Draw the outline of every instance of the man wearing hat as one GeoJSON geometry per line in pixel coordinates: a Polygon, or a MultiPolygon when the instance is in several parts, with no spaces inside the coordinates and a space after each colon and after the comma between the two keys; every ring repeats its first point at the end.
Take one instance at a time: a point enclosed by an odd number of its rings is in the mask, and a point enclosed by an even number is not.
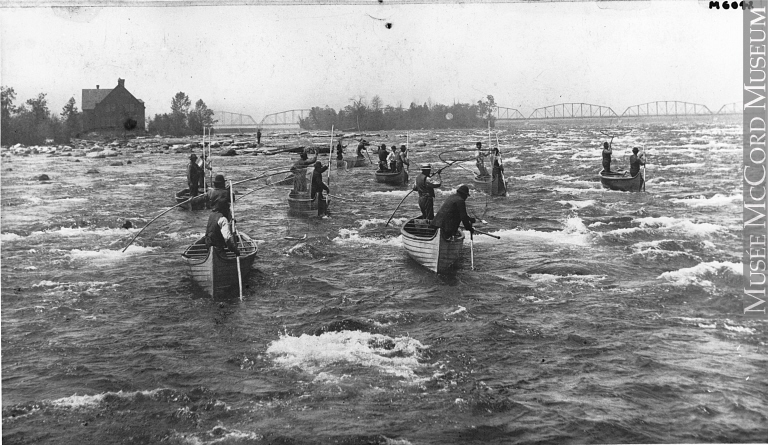
{"type": "Polygon", "coordinates": [[[489,154],[483,152],[482,147],[482,142],[476,142],[477,153],[476,160],[476,165],[479,171],[479,176],[490,176],[485,166],[484,159],[489,154]]]}
{"type": "MultiPolygon", "coordinates": [[[[214,179],[213,186],[206,194],[206,198],[210,208],[215,209],[219,201],[226,201],[229,206],[230,201],[230,192],[226,185],[225,176],[219,173],[214,179]]],[[[231,200],[235,200],[233,196],[231,200]]]]}
{"type": "Polygon", "coordinates": [[[366,146],[370,144],[364,139],[361,139],[357,147],[357,159],[358,161],[365,158],[364,157],[362,153],[364,151],[368,152],[367,151],[366,146]]]}
{"type": "Polygon", "coordinates": [[[421,173],[416,178],[413,190],[419,192],[419,206],[422,213],[419,219],[425,219],[430,220],[434,219],[434,214],[433,205],[435,194],[434,189],[441,187],[441,179],[439,173],[437,175],[437,179],[433,180],[431,177],[431,164],[421,164],[421,173]]]}
{"type": "Polygon", "coordinates": [[[188,188],[191,196],[193,197],[199,195],[199,185],[201,178],[204,174],[203,170],[197,163],[197,155],[193,153],[189,156],[190,162],[187,168],[187,174],[188,188]]]}
{"type": "Polygon", "coordinates": [[[231,229],[230,221],[231,217],[229,200],[218,200],[215,205],[209,217],[206,230],[205,241],[208,248],[212,246],[218,249],[224,249],[228,248],[238,256],[240,252],[231,229]]]}
{"type": "Polygon", "coordinates": [[[469,188],[465,185],[461,185],[457,190],[455,195],[452,195],[445,200],[431,224],[433,226],[442,229],[442,234],[445,239],[451,238],[457,231],[460,224],[463,224],[464,228],[474,234],[474,229],[472,225],[476,219],[468,217],[465,201],[469,195],[469,188]]]}
{"type": "Polygon", "coordinates": [[[330,164],[325,166],[322,166],[321,162],[317,161],[314,166],[314,170],[312,176],[310,195],[311,199],[316,200],[316,204],[318,211],[318,217],[327,214],[326,202],[323,196],[322,190],[330,193],[328,186],[322,181],[322,174],[328,169],[330,164]]]}

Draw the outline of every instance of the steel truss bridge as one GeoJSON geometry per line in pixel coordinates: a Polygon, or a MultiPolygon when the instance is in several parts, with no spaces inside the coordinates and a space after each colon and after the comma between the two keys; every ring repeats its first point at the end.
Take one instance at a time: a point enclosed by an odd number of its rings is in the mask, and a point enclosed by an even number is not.
{"type": "Polygon", "coordinates": [[[630,106],[622,113],[622,117],[666,116],[691,116],[712,115],[711,111],[707,106],[700,104],[677,101],[656,101],[647,103],[630,106]]]}
{"type": "Polygon", "coordinates": [[[252,116],[245,114],[214,110],[213,120],[217,121],[213,124],[214,130],[223,131],[255,132],[257,129],[286,130],[295,130],[299,128],[299,119],[303,119],[309,116],[310,109],[294,109],[266,115],[260,122],[256,122],[252,116]]]}
{"type": "Polygon", "coordinates": [[[582,118],[604,118],[619,117],[610,107],[584,103],[563,103],[539,108],[535,109],[531,114],[528,119],[559,119],[582,118]]]}
{"type": "Polygon", "coordinates": [[[729,114],[743,114],[743,102],[734,102],[736,103],[731,103],[723,105],[717,112],[718,115],[729,114]]]}
{"type": "Polygon", "coordinates": [[[509,108],[505,107],[498,106],[494,107],[493,116],[497,121],[516,120],[525,119],[525,117],[516,109],[509,108]]]}

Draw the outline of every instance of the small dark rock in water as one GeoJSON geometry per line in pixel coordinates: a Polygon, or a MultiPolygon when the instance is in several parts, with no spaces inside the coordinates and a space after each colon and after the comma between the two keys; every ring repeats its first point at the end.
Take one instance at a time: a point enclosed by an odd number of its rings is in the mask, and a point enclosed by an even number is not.
{"type": "Polygon", "coordinates": [[[99,174],[100,172],[96,169],[90,169],[85,173],[88,174],[99,174]]]}
{"type": "Polygon", "coordinates": [[[131,221],[130,220],[126,220],[124,224],[122,226],[124,229],[128,229],[133,228],[133,225],[131,221]]]}
{"type": "Polygon", "coordinates": [[[124,165],[123,162],[119,161],[114,161],[116,162],[112,162],[108,165],[113,166],[120,166],[124,165]]]}
{"type": "Polygon", "coordinates": [[[237,154],[235,149],[231,148],[227,150],[226,150],[221,153],[221,156],[236,156],[237,154]]]}
{"type": "Polygon", "coordinates": [[[132,161],[129,160],[125,163],[129,164],[132,164],[132,161]]]}
{"type": "Polygon", "coordinates": [[[50,180],[49,176],[45,174],[41,174],[38,178],[38,180],[42,181],[46,181],[50,180]]]}
{"type": "Polygon", "coordinates": [[[12,168],[8,168],[4,171],[13,171],[12,168]]]}

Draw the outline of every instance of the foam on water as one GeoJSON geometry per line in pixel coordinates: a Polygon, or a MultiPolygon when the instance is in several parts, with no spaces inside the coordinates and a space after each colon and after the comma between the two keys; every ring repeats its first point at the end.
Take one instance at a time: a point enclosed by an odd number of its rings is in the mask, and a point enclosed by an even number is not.
{"type": "Polygon", "coordinates": [[[96,228],[74,227],[70,228],[62,227],[56,230],[36,231],[31,233],[30,236],[41,236],[50,235],[66,237],[73,237],[91,235],[113,237],[118,237],[133,233],[140,229],[131,228],[133,229],[116,228],[96,228]]]}
{"type": "Polygon", "coordinates": [[[686,232],[695,235],[707,235],[715,232],[727,230],[724,227],[716,224],[706,223],[696,223],[684,218],[666,217],[645,217],[634,220],[643,228],[650,227],[654,227],[665,230],[670,230],[686,232]]]}
{"type": "Polygon", "coordinates": [[[0,234],[0,242],[6,242],[19,240],[23,237],[19,235],[14,233],[4,233],[0,234]]]}
{"type": "Polygon", "coordinates": [[[586,200],[584,201],[556,201],[559,203],[564,205],[568,205],[575,209],[581,209],[590,206],[594,205],[596,201],[594,200],[586,200]]]}
{"type": "Polygon", "coordinates": [[[97,265],[104,265],[111,264],[124,259],[138,255],[154,251],[159,249],[159,247],[147,247],[131,245],[123,253],[122,249],[114,250],[106,249],[95,251],[73,249],[70,253],[70,258],[73,260],[85,260],[97,265]]]}
{"type": "MultiPolygon", "coordinates": [[[[501,237],[502,240],[513,240],[529,238],[534,238],[557,244],[571,244],[585,246],[590,244],[593,234],[584,224],[580,217],[570,217],[565,220],[563,230],[555,232],[547,232],[532,230],[523,230],[515,229],[501,230],[489,233],[501,237]]],[[[476,236],[474,240],[475,244],[495,243],[499,241],[490,237],[482,236],[476,236]]]]}
{"type": "MultiPolygon", "coordinates": [[[[356,221],[360,224],[359,230],[363,230],[371,226],[380,226],[383,228],[387,221],[388,220],[376,218],[371,218],[373,219],[361,220],[356,221]]],[[[392,218],[389,222],[389,226],[396,227],[401,226],[408,221],[408,218],[392,218]]]]}
{"type": "Polygon", "coordinates": [[[361,236],[357,230],[351,229],[339,229],[339,236],[333,239],[333,242],[344,245],[349,244],[376,245],[398,247],[402,246],[402,237],[398,236],[393,238],[372,238],[361,236]]]}
{"type": "Polygon", "coordinates": [[[537,283],[553,283],[559,281],[580,282],[583,284],[594,285],[594,283],[605,279],[606,275],[569,275],[539,274],[530,274],[530,278],[537,283]]]}
{"type": "Polygon", "coordinates": [[[674,271],[664,272],[656,278],[660,279],[664,279],[676,285],[697,285],[705,287],[710,287],[714,285],[710,281],[703,279],[704,276],[711,275],[719,275],[729,273],[735,275],[743,275],[743,263],[723,262],[713,261],[701,263],[695,266],[674,271]]]}
{"type": "Polygon", "coordinates": [[[272,356],[275,364],[289,369],[297,367],[308,373],[317,374],[328,371],[323,369],[330,365],[342,363],[353,364],[368,368],[376,369],[384,373],[413,380],[415,376],[414,370],[420,366],[418,360],[421,351],[427,348],[418,341],[409,337],[398,337],[394,338],[384,335],[358,331],[342,331],[340,332],[328,332],[318,336],[303,334],[298,337],[285,334],[281,334],[279,339],[269,344],[266,353],[272,356]]]}
{"type": "Polygon", "coordinates": [[[735,203],[741,203],[743,200],[743,196],[739,194],[728,196],[720,194],[716,194],[709,198],[702,196],[698,198],[671,198],[669,202],[680,203],[693,207],[717,207],[729,205],[735,203]]]}
{"type": "Polygon", "coordinates": [[[82,395],[82,396],[75,394],[71,396],[50,401],[49,403],[55,407],[75,409],[81,408],[98,406],[103,401],[106,396],[113,396],[128,399],[132,399],[139,395],[151,397],[163,389],[154,389],[156,390],[123,392],[124,391],[102,393],[93,395],[82,395]]]}

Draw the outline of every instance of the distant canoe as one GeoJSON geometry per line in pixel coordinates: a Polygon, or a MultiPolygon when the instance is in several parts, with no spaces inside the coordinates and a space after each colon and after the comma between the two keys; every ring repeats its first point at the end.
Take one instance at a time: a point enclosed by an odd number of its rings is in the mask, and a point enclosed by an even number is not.
{"type": "Polygon", "coordinates": [[[492,179],[491,175],[475,175],[473,179],[475,189],[483,192],[487,194],[491,194],[492,184],[492,179]]]}
{"type": "Polygon", "coordinates": [[[290,191],[288,198],[288,203],[289,207],[288,214],[292,216],[300,216],[307,217],[317,215],[317,209],[313,200],[309,198],[309,192],[298,193],[293,190],[290,191]]]}
{"type": "Polygon", "coordinates": [[[417,262],[433,272],[444,273],[462,257],[463,242],[466,237],[460,229],[450,241],[442,238],[441,230],[430,226],[424,220],[410,219],[401,229],[403,245],[407,254],[417,262]]]}
{"type": "Polygon", "coordinates": [[[633,177],[617,175],[604,175],[604,170],[600,170],[599,174],[601,183],[604,188],[612,190],[621,191],[638,192],[643,190],[644,180],[642,172],[638,172],[638,174],[633,177]]]}
{"type": "MultiPolygon", "coordinates": [[[[193,280],[205,290],[210,297],[217,298],[239,296],[239,282],[236,255],[227,249],[206,248],[204,235],[203,236],[185,250],[182,256],[189,266],[193,280]]],[[[240,233],[240,272],[244,287],[257,253],[257,244],[244,233],[240,233]]]]}
{"type": "Polygon", "coordinates": [[[406,185],[408,182],[408,175],[407,170],[403,169],[399,172],[390,172],[375,171],[376,182],[389,184],[394,185],[406,185]]]}
{"type": "MultiPolygon", "coordinates": [[[[187,210],[203,210],[210,207],[207,206],[207,201],[204,194],[200,194],[195,199],[178,207],[187,210]]],[[[175,199],[177,204],[187,201],[190,197],[189,189],[183,189],[175,194],[175,199]]]]}

